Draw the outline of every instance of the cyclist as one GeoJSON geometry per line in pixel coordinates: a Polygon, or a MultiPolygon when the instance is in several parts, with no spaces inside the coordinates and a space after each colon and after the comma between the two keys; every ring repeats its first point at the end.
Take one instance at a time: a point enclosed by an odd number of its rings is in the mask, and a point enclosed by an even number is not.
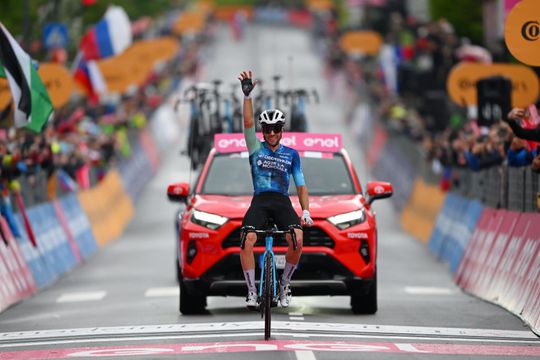
{"type": "Polygon", "coordinates": [[[289,307],[291,297],[290,280],[300,258],[302,250],[303,232],[301,226],[310,226],[314,223],[310,216],[309,207],[308,191],[301,168],[299,153],[294,149],[280,144],[285,118],[282,111],[275,109],[265,110],[260,114],[259,118],[265,142],[261,142],[256,136],[253,118],[253,107],[250,95],[257,82],[252,82],[252,72],[243,71],[239,78],[245,98],[243,103],[244,137],[248,148],[254,192],[251,204],[245,215],[242,225],[243,231],[247,231],[244,248],[240,252],[241,263],[248,289],[246,304],[251,310],[257,306],[258,298],[255,282],[255,264],[253,250],[257,237],[250,229],[260,230],[264,228],[267,218],[272,217],[280,230],[286,230],[293,225],[297,241],[297,249],[293,249],[291,235],[286,236],[288,247],[285,257],[286,263],[279,285],[279,300],[282,307],[289,307]],[[295,183],[300,204],[303,209],[301,219],[299,219],[291,203],[288,192],[291,174],[295,183]]]}

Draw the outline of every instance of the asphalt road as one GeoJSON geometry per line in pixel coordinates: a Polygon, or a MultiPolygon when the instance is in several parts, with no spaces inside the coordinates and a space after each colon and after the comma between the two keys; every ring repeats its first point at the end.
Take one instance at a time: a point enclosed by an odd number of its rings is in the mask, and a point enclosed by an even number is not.
{"type": "MultiPolygon", "coordinates": [[[[453,284],[448,267],[432,257],[427,248],[402,231],[399,224],[399,217],[388,200],[376,203],[379,228],[379,310],[375,315],[355,316],[350,311],[348,297],[295,297],[289,310],[276,309],[273,316],[273,340],[265,343],[263,339],[263,324],[258,315],[247,311],[241,298],[210,297],[208,303],[208,315],[182,316],[178,311],[178,292],[174,269],[175,253],[173,219],[178,205],[167,202],[165,191],[168,183],[191,180],[196,176],[189,171],[188,159],[179,154],[186,144],[183,137],[163,159],[160,171],[145,189],[137,203],[135,216],[122,236],[99,251],[84,264],[47,289],[0,314],[0,359],[14,358],[117,357],[159,358],[163,355],[192,359],[251,359],[255,350],[259,359],[295,359],[302,360],[325,359],[402,359],[405,352],[408,359],[454,359],[523,358],[540,357],[540,341],[519,319],[504,310],[463,293],[453,284]]],[[[366,169],[363,155],[354,137],[354,129],[345,128],[343,117],[347,94],[341,89],[329,92],[323,76],[321,63],[313,53],[309,34],[295,28],[259,25],[249,27],[245,41],[234,42],[226,26],[216,27],[216,42],[205,54],[203,80],[219,78],[226,84],[235,82],[241,70],[250,69],[268,84],[275,73],[284,76],[283,86],[316,88],[322,96],[320,104],[306,106],[312,132],[340,132],[364,186],[371,179],[366,169]]]]}

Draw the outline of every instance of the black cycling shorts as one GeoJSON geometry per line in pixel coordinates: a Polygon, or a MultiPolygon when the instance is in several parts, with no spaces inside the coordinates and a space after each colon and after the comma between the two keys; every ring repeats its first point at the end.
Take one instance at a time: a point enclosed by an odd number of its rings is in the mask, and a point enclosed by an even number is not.
{"type": "Polygon", "coordinates": [[[288,230],[290,225],[296,225],[300,226],[300,220],[293,207],[289,197],[275,192],[266,192],[258,195],[254,195],[251,204],[244,217],[242,226],[253,226],[255,229],[260,230],[264,229],[268,218],[273,218],[279,230],[288,230]]]}

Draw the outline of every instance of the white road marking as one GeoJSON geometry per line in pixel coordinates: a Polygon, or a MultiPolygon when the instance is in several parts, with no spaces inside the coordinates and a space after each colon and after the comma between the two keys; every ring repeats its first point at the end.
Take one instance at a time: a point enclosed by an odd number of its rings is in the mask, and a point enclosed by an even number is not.
{"type": "Polygon", "coordinates": [[[82,292],[66,293],[61,295],[56,301],[58,303],[79,302],[90,301],[95,301],[102,300],[106,296],[107,292],[105,291],[95,291],[93,292],[82,292]]]}
{"type": "Polygon", "coordinates": [[[316,358],[313,352],[312,351],[298,350],[294,352],[295,353],[297,360],[316,360],[316,358]]]}
{"type": "Polygon", "coordinates": [[[299,312],[289,312],[289,316],[303,316],[303,313],[299,312]]]}
{"type": "Polygon", "coordinates": [[[149,288],[145,293],[145,297],[170,297],[175,296],[175,297],[179,296],[179,287],[159,287],[157,288],[149,288]]]}
{"type": "MultiPolygon", "coordinates": [[[[173,336],[157,336],[135,337],[119,337],[95,338],[67,340],[54,340],[8,343],[3,344],[0,338],[0,348],[39,346],[72,344],[89,343],[93,343],[130,342],[132,341],[137,342],[146,341],[191,339],[214,338],[232,338],[237,337],[246,340],[246,337],[254,337],[259,340],[262,335],[262,328],[260,331],[248,333],[228,333],[183,335],[173,336]]],[[[277,332],[273,331],[272,336],[278,336],[296,338],[337,338],[372,339],[380,339],[389,340],[389,336],[347,334],[297,333],[277,332]]],[[[462,338],[451,338],[451,342],[462,342],[471,343],[478,342],[482,343],[527,344],[533,346],[538,344],[538,340],[514,340],[462,338]]],[[[422,340],[440,342],[442,338],[436,337],[398,336],[391,336],[392,340],[408,340],[417,341],[422,340]]]]}
{"type": "Polygon", "coordinates": [[[409,286],[405,287],[405,292],[416,295],[451,295],[457,293],[457,291],[453,289],[441,287],[424,287],[412,286],[409,286]]]}
{"type": "Polygon", "coordinates": [[[304,319],[304,317],[300,316],[291,316],[290,315],[289,320],[294,321],[303,321],[304,319]]]}
{"type": "MultiPolygon", "coordinates": [[[[533,339],[538,342],[537,336],[531,331],[486,329],[447,328],[404,326],[380,325],[366,325],[351,323],[326,323],[308,322],[274,321],[271,327],[277,331],[282,330],[294,333],[301,333],[310,332],[314,335],[325,332],[340,337],[347,333],[365,334],[369,337],[380,334],[386,337],[393,336],[427,336],[453,338],[469,338],[488,339],[492,338],[507,339],[533,339]]],[[[136,335],[157,333],[162,334],[179,334],[208,332],[219,335],[229,331],[261,331],[264,327],[264,321],[250,321],[248,322],[229,322],[152,325],[107,327],[42,330],[24,331],[0,333],[0,342],[13,340],[18,341],[60,337],[64,338],[92,336],[110,336],[130,334],[136,335]]]]}

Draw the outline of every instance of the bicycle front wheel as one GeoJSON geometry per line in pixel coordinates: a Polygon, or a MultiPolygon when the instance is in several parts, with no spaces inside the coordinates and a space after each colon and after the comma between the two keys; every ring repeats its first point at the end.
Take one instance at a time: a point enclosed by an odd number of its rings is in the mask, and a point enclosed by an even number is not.
{"type": "Polygon", "coordinates": [[[265,329],[265,340],[269,340],[271,335],[271,310],[273,299],[274,288],[273,277],[273,265],[272,258],[271,254],[267,253],[265,257],[264,266],[264,285],[263,289],[264,305],[265,329]]]}

